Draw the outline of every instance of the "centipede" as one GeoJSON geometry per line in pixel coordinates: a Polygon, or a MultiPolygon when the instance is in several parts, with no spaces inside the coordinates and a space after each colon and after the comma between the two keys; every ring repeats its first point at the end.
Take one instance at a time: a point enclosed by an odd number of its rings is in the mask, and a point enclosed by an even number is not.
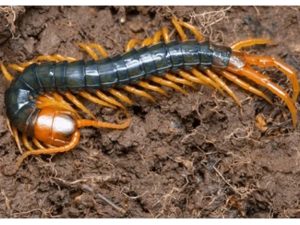
{"type": "Polygon", "coordinates": [[[142,40],[134,38],[127,42],[124,53],[110,57],[104,47],[96,43],[77,43],[80,49],[89,55],[91,60],[79,60],[69,56],[63,56],[58,54],[50,55],[40,55],[29,61],[16,64],[0,65],[3,76],[11,83],[5,94],[5,102],[8,126],[22,155],[17,158],[13,174],[17,171],[24,160],[29,156],[48,155],[67,152],[75,148],[80,141],[80,130],[84,127],[90,127],[121,130],[129,127],[131,123],[131,117],[127,109],[133,104],[132,95],[154,102],[156,100],[153,94],[167,96],[166,87],[187,95],[187,87],[198,85],[208,86],[230,97],[241,107],[241,102],[227,82],[231,83],[252,94],[264,99],[268,103],[272,104],[272,100],[265,93],[262,88],[277,96],[290,112],[293,128],[297,126],[297,112],[296,103],[299,93],[299,86],[296,70],[281,60],[272,56],[266,56],[250,54],[242,49],[258,45],[268,45],[273,43],[270,39],[262,38],[252,38],[237,42],[230,46],[226,46],[215,44],[206,39],[197,27],[174,16],[171,21],[173,31],[172,40],[169,29],[166,25],[153,33],[153,35],[142,40]],[[83,99],[103,107],[112,108],[124,114],[122,120],[111,122],[100,121],[83,103],[83,99]],[[285,90],[261,70],[273,67],[288,79],[292,87],[292,93],[285,90]]]}

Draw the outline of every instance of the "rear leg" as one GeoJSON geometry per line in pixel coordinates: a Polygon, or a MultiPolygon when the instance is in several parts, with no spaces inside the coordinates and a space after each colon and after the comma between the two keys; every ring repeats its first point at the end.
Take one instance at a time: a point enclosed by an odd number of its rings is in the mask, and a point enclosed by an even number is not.
{"type": "Polygon", "coordinates": [[[248,66],[247,65],[241,68],[236,68],[235,66],[229,65],[226,70],[228,70],[233,73],[240,76],[243,76],[261,86],[266,88],[272,92],[274,94],[284,101],[288,108],[291,114],[292,118],[293,126],[296,127],[297,121],[297,110],[294,102],[289,96],[280,86],[275,83],[274,83],[266,76],[248,66]]]}
{"type": "Polygon", "coordinates": [[[292,97],[294,101],[296,101],[298,97],[299,93],[299,84],[296,72],[294,69],[280,60],[270,56],[259,56],[253,55],[243,54],[242,58],[243,57],[246,63],[257,66],[263,68],[267,68],[274,67],[280,71],[288,78],[292,85],[293,89],[293,93],[292,97]]]}
{"type": "Polygon", "coordinates": [[[218,73],[224,76],[224,77],[232,82],[245,90],[250,92],[265,99],[265,100],[271,104],[272,104],[272,102],[270,98],[266,96],[263,92],[256,88],[244,81],[238,78],[238,77],[231,73],[227,71],[221,70],[223,71],[218,71],[218,73]]]}

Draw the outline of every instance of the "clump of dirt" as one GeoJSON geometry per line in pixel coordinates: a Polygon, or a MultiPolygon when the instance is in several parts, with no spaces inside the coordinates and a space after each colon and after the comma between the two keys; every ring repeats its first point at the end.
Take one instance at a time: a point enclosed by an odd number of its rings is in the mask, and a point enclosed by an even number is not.
{"type": "Polygon", "coordinates": [[[1,6],[3,7],[0,7],[0,44],[4,43],[6,41],[12,36],[12,38],[15,38],[16,28],[15,22],[25,13],[25,8],[23,7],[1,6]]]}
{"type": "MultiPolygon", "coordinates": [[[[278,100],[265,90],[275,103],[271,105],[231,84],[230,86],[242,101],[241,109],[231,99],[206,86],[200,86],[193,90],[188,88],[189,94],[183,95],[166,89],[171,97],[165,98],[155,95],[161,100],[153,105],[134,96],[135,104],[129,110],[133,118],[132,125],[124,131],[117,131],[93,129],[83,129],[81,142],[73,151],[53,156],[31,157],[25,161],[16,175],[10,177],[0,172],[0,217],[299,217],[300,178],[299,174],[299,126],[292,128],[289,112],[278,100]]],[[[233,42],[252,37],[263,37],[272,39],[276,45],[252,48],[248,51],[259,54],[277,56],[295,68],[300,70],[300,43],[298,38],[300,31],[300,7],[130,7],[0,7],[0,58],[6,63],[27,61],[38,55],[57,53],[78,58],[89,58],[75,46],[75,42],[94,42],[102,44],[111,55],[122,53],[125,45],[130,38],[138,38],[143,39],[152,35],[162,26],[168,26],[174,38],[174,30],[170,24],[170,19],[174,15],[197,26],[206,37],[216,43],[230,46],[233,42]]],[[[9,84],[1,77],[0,96],[1,113],[0,118],[0,167],[2,172],[5,165],[14,163],[16,158],[20,154],[6,126],[4,95],[5,90],[9,84]]],[[[282,75],[274,70],[266,70],[272,79],[287,89],[291,86],[282,75]]],[[[98,115],[108,115],[112,112],[91,106],[98,115]]]]}

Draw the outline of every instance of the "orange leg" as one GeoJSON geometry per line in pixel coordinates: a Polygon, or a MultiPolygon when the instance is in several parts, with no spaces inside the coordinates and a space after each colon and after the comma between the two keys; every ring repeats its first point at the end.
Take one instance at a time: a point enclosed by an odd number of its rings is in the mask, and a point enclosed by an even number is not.
{"type": "Polygon", "coordinates": [[[203,85],[207,85],[207,81],[206,83],[202,78],[193,76],[189,74],[189,73],[182,70],[181,69],[178,73],[179,75],[185,79],[195,83],[203,85]]]}
{"type": "Polygon", "coordinates": [[[151,37],[147,37],[149,38],[144,39],[141,45],[143,47],[151,45],[153,43],[153,39],[151,37]]]}
{"type": "Polygon", "coordinates": [[[251,80],[257,84],[262,86],[268,89],[277,96],[283,100],[286,104],[291,114],[292,118],[293,126],[296,127],[297,121],[297,110],[295,105],[293,101],[285,91],[278,85],[274,83],[268,79],[266,79],[266,76],[253,69],[249,66],[245,66],[242,68],[236,68],[232,66],[228,66],[227,69],[228,70],[238,75],[243,76],[251,80]]]}
{"type": "Polygon", "coordinates": [[[178,77],[173,75],[169,73],[168,72],[165,76],[165,78],[173,82],[183,84],[191,87],[194,88],[194,84],[190,81],[186,79],[182,78],[178,78],[178,77]]]}
{"type": "Polygon", "coordinates": [[[116,108],[115,106],[108,103],[104,101],[103,101],[97,97],[94,96],[85,91],[81,91],[80,93],[79,91],[79,95],[80,95],[90,101],[96,104],[107,107],[115,109],[116,108]]]}
{"type": "Polygon", "coordinates": [[[9,73],[7,69],[2,62],[0,65],[1,71],[3,75],[6,79],[6,80],[11,81],[15,78],[9,73]]]}
{"type": "Polygon", "coordinates": [[[22,135],[22,141],[25,147],[30,151],[34,151],[34,150],[30,143],[29,143],[27,135],[24,133],[22,135]]]}
{"type": "Polygon", "coordinates": [[[268,102],[271,104],[272,104],[272,102],[263,92],[247,83],[231,73],[227,71],[222,71],[224,70],[218,72],[221,74],[227,79],[244,89],[254,94],[263,98],[268,102]]]}
{"type": "Polygon", "coordinates": [[[98,51],[103,58],[107,58],[108,57],[108,53],[106,51],[100,44],[95,43],[91,43],[85,44],[87,43],[77,43],[78,46],[87,53],[90,57],[96,61],[97,60],[99,60],[99,56],[97,54],[94,50],[95,48],[98,51]]]}
{"type": "Polygon", "coordinates": [[[125,90],[136,95],[143,97],[153,102],[155,102],[155,101],[154,97],[144,91],[140,90],[130,86],[127,85],[123,87],[124,89],[125,90]]]}
{"type": "Polygon", "coordinates": [[[46,95],[40,96],[38,97],[36,102],[37,108],[41,109],[47,107],[59,108],[65,110],[72,112],[78,116],[79,116],[76,110],[59,95],[56,93],[54,93],[52,98],[50,95],[46,95]]]}
{"type": "Polygon", "coordinates": [[[142,42],[138,39],[132,39],[130,40],[129,40],[125,47],[125,52],[129,52],[130,51],[139,44],[142,42]]]}
{"type": "Polygon", "coordinates": [[[296,101],[298,97],[299,93],[299,83],[297,77],[296,71],[288,65],[283,62],[280,60],[270,56],[260,56],[244,54],[242,56],[248,64],[253,65],[255,65],[263,68],[274,67],[281,71],[284,75],[286,75],[292,84],[293,90],[293,100],[296,101]]]}
{"type": "Polygon", "coordinates": [[[163,27],[162,30],[162,35],[165,43],[169,43],[170,42],[170,38],[168,28],[167,27],[163,27]]]}
{"type": "Polygon", "coordinates": [[[161,88],[154,85],[148,84],[150,83],[143,81],[141,81],[136,84],[146,89],[156,92],[165,96],[167,96],[167,93],[162,89],[161,88]]]}
{"type": "Polygon", "coordinates": [[[238,51],[243,48],[250,47],[256,45],[260,45],[273,44],[273,42],[271,40],[262,38],[257,38],[259,39],[249,39],[240,41],[232,45],[231,48],[233,50],[238,51]]]}
{"type": "Polygon", "coordinates": [[[201,42],[205,40],[205,38],[204,37],[196,27],[188,23],[184,22],[181,20],[177,20],[179,25],[180,25],[191,31],[194,35],[197,41],[201,42]]]}
{"type": "Polygon", "coordinates": [[[223,90],[222,89],[219,85],[220,84],[218,84],[208,77],[206,76],[197,69],[195,68],[194,67],[191,71],[194,76],[200,80],[200,84],[202,83],[208,85],[209,85],[215,88],[223,94],[224,94],[223,90]]]}
{"type": "Polygon", "coordinates": [[[52,55],[42,55],[38,56],[35,58],[29,61],[18,64],[10,64],[7,66],[14,70],[19,72],[23,72],[25,68],[26,68],[32,64],[45,61],[50,62],[58,62],[65,61],[72,62],[76,60],[75,58],[66,56],[63,56],[59,54],[56,54],[52,55]]]}
{"type": "Polygon", "coordinates": [[[181,40],[183,41],[187,41],[188,39],[188,38],[184,31],[183,30],[183,29],[180,23],[176,17],[173,17],[172,20],[172,22],[177,32],[180,37],[181,40]]]}
{"type": "Polygon", "coordinates": [[[32,141],[35,145],[37,147],[40,149],[45,149],[45,147],[35,138],[33,138],[32,141]]]}
{"type": "Polygon", "coordinates": [[[108,92],[122,101],[128,104],[128,105],[132,105],[133,103],[131,99],[130,99],[125,95],[119,91],[112,88],[108,90],[108,92]]]}
{"type": "Polygon", "coordinates": [[[18,149],[19,149],[20,153],[23,153],[22,146],[21,148],[21,143],[19,137],[18,131],[16,127],[12,127],[11,129],[12,129],[13,136],[17,145],[18,149]]]}
{"type": "Polygon", "coordinates": [[[232,90],[227,86],[225,82],[216,75],[212,70],[208,69],[205,70],[205,71],[208,76],[222,87],[222,89],[228,93],[241,108],[241,104],[239,100],[232,90]]]}
{"type": "Polygon", "coordinates": [[[118,106],[119,107],[123,109],[125,109],[125,107],[120,103],[113,98],[106,95],[102,92],[98,90],[97,89],[96,94],[100,99],[101,99],[111,104],[112,105],[118,106]]]}
{"type": "Polygon", "coordinates": [[[172,88],[177,91],[181,92],[183,94],[187,94],[187,92],[179,86],[173,82],[168,80],[163,80],[165,79],[156,76],[152,76],[151,78],[150,76],[150,80],[161,85],[166,86],[172,88]]]}
{"type": "Polygon", "coordinates": [[[64,93],[64,94],[68,99],[71,102],[80,109],[91,117],[91,118],[96,119],[96,118],[91,111],[82,104],[72,93],[68,91],[69,92],[64,93]]]}
{"type": "Polygon", "coordinates": [[[162,31],[160,30],[156,32],[153,37],[153,41],[152,44],[157,44],[160,40],[162,35],[162,31]]]}

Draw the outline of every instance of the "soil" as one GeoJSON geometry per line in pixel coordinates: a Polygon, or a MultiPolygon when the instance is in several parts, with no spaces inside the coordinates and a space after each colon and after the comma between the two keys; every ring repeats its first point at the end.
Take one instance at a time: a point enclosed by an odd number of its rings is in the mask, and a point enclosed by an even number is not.
{"type": "MultiPolygon", "coordinates": [[[[230,86],[242,101],[242,108],[238,107],[231,98],[205,86],[200,86],[184,95],[168,90],[170,97],[162,99],[153,104],[136,97],[134,106],[128,109],[134,120],[129,128],[123,131],[95,129],[83,129],[80,144],[73,151],[53,156],[31,157],[25,161],[15,176],[6,176],[2,169],[8,164],[12,164],[20,154],[6,125],[4,93],[9,84],[5,79],[1,77],[0,94],[0,169],[0,217],[171,217],[300,217],[300,148],[300,126],[294,129],[291,124],[290,114],[279,100],[264,89],[275,103],[271,105],[231,84],[230,86]],[[259,118],[267,124],[258,123],[259,118]]],[[[52,54],[57,53],[78,58],[89,58],[73,44],[79,41],[101,43],[111,55],[122,53],[126,42],[132,37],[143,38],[151,35],[163,25],[171,27],[170,18],[174,15],[197,26],[207,38],[216,43],[229,45],[237,41],[251,37],[265,37],[274,40],[275,46],[260,46],[248,50],[253,53],[276,56],[282,59],[299,71],[300,67],[300,7],[173,7],[0,7],[0,57],[5,63],[22,62],[41,54],[52,54]]],[[[277,71],[271,69],[266,71],[274,81],[290,90],[289,82],[277,71]]],[[[109,114],[106,109],[100,109],[87,103],[98,115],[109,114]]]]}

